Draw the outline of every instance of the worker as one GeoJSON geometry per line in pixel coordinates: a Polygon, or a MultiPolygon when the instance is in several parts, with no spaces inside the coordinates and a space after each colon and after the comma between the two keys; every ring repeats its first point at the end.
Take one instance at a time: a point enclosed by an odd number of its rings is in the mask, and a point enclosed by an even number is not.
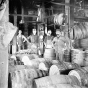
{"type": "Polygon", "coordinates": [[[23,31],[19,30],[17,38],[17,41],[18,51],[21,50],[25,49],[24,48],[24,42],[28,42],[27,38],[23,35],[22,36],[22,32],[23,31]]]}
{"type": "Polygon", "coordinates": [[[53,39],[53,43],[56,54],[56,59],[62,62],[63,61],[63,57],[64,51],[69,45],[69,43],[65,36],[64,36],[62,32],[58,31],[60,30],[58,28],[56,31],[56,37],[53,39]]]}
{"type": "Polygon", "coordinates": [[[28,37],[27,38],[33,47],[37,48],[38,44],[38,38],[37,31],[34,27],[34,29],[32,29],[32,34],[28,37]]]}
{"type": "Polygon", "coordinates": [[[49,29],[47,33],[47,37],[46,35],[44,41],[45,48],[52,48],[53,42],[52,44],[53,36],[51,35],[52,33],[53,32],[49,29]]]}

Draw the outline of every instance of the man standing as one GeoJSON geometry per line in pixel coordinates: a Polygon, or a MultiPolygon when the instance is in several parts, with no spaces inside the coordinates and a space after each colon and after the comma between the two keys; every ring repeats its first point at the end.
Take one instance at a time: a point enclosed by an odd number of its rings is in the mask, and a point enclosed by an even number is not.
{"type": "Polygon", "coordinates": [[[32,34],[27,38],[33,47],[37,48],[38,44],[38,37],[36,29],[33,29],[32,32],[32,34]]]}
{"type": "Polygon", "coordinates": [[[65,49],[68,47],[69,43],[67,39],[66,40],[65,36],[63,36],[62,32],[58,31],[60,30],[58,28],[56,31],[56,36],[53,40],[53,42],[56,54],[56,59],[60,59],[58,60],[63,61],[64,48],[65,49]]]}
{"type": "Polygon", "coordinates": [[[24,49],[24,42],[27,41],[28,42],[27,38],[23,35],[22,36],[22,32],[23,31],[19,30],[17,38],[17,41],[18,51],[24,49]]]}
{"type": "Polygon", "coordinates": [[[49,29],[47,33],[47,37],[46,35],[44,41],[45,48],[52,48],[53,42],[52,44],[53,36],[51,35],[52,33],[53,32],[49,29]]]}

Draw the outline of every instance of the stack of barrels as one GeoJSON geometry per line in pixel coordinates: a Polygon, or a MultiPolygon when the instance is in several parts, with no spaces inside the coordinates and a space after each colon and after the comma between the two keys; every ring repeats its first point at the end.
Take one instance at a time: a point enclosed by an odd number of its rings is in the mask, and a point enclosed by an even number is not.
{"type": "Polygon", "coordinates": [[[9,73],[10,73],[10,75],[9,79],[11,83],[10,84],[12,85],[11,88],[18,88],[16,87],[23,88],[60,88],[58,87],[65,88],[87,88],[88,86],[88,68],[87,64],[83,64],[83,61],[87,61],[88,51],[86,50],[85,52],[81,50],[72,49],[71,53],[72,53],[71,57],[72,61],[71,59],[72,62],[65,61],[61,62],[57,60],[52,59],[48,59],[40,58],[32,59],[32,61],[29,57],[30,60],[29,60],[31,64],[27,65],[15,65],[9,73]],[[86,59],[84,57],[85,55],[86,59]]]}

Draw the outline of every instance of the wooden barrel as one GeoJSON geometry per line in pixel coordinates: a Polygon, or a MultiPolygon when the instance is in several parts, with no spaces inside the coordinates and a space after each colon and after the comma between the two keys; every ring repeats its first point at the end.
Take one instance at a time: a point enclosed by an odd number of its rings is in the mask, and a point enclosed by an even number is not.
{"type": "Polygon", "coordinates": [[[70,35],[71,39],[82,39],[88,37],[88,29],[87,31],[88,26],[88,25],[87,25],[84,23],[78,23],[80,24],[75,24],[72,28],[70,32],[70,35]]]}
{"type": "Polygon", "coordinates": [[[86,49],[84,50],[88,49],[88,38],[86,38],[78,40],[80,41],[80,44],[81,48],[86,49]]]}
{"type": "Polygon", "coordinates": [[[84,67],[82,68],[76,69],[69,72],[69,75],[73,75],[73,76],[77,77],[77,78],[81,84],[82,85],[87,86],[88,88],[88,67],[84,67]]]}
{"type": "Polygon", "coordinates": [[[9,74],[11,74],[12,88],[32,88],[32,83],[34,78],[36,78],[43,77],[48,75],[48,72],[36,69],[20,69],[22,70],[15,71],[11,73],[9,74]]]}
{"type": "Polygon", "coordinates": [[[44,58],[48,60],[54,60],[55,58],[55,50],[52,48],[46,48],[44,54],[44,58]]]}
{"type": "Polygon", "coordinates": [[[34,88],[88,88],[84,86],[73,85],[67,84],[55,84],[57,85],[50,84],[52,85],[45,86],[41,86],[37,87],[36,84],[34,88]]]}
{"type": "Polygon", "coordinates": [[[48,76],[37,79],[35,79],[34,83],[36,86],[36,88],[42,88],[42,87],[46,88],[51,85],[63,84],[67,84],[76,85],[80,86],[80,82],[78,80],[75,76],[61,75],[54,75],[52,76],[48,76]]]}
{"type": "Polygon", "coordinates": [[[61,72],[68,70],[79,68],[79,65],[75,64],[77,63],[64,62],[60,65],[59,64],[53,65],[51,66],[49,71],[49,75],[57,75],[61,74],[61,72]]]}
{"type": "Polygon", "coordinates": [[[72,62],[77,64],[81,66],[85,65],[84,64],[84,57],[85,59],[84,55],[84,51],[78,49],[74,49],[71,51],[72,55],[71,53],[72,61],[71,59],[72,62]]]}
{"type": "Polygon", "coordinates": [[[70,62],[70,50],[64,50],[64,61],[69,62],[70,62]]]}

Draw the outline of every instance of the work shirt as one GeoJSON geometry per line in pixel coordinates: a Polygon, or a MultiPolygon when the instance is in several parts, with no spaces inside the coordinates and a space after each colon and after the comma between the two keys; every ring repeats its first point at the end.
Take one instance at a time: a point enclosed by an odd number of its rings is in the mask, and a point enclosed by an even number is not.
{"type": "Polygon", "coordinates": [[[66,45],[69,44],[67,39],[63,36],[58,37],[60,38],[56,37],[53,39],[54,47],[57,52],[59,52],[63,51],[64,48],[66,48],[66,45]]]}
{"type": "Polygon", "coordinates": [[[38,43],[38,36],[36,35],[30,35],[28,38],[28,40],[32,43],[38,43]]]}
{"type": "Polygon", "coordinates": [[[20,46],[24,44],[24,41],[27,41],[26,37],[23,35],[19,36],[18,34],[17,39],[18,46],[19,44],[20,46]]]}

